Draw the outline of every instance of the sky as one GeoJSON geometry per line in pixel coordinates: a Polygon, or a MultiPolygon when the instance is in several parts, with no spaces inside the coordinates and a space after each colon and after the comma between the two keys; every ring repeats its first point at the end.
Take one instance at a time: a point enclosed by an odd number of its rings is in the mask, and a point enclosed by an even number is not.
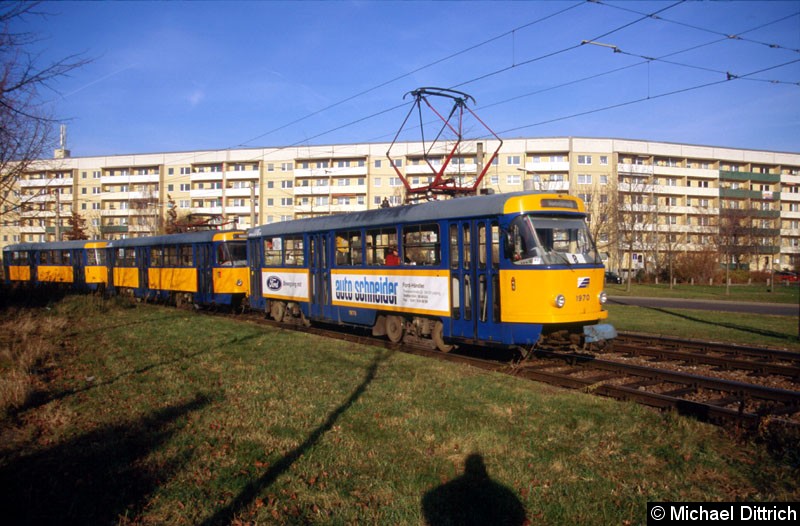
{"type": "MultiPolygon", "coordinates": [[[[574,1],[456,2],[329,1],[325,2],[44,2],[39,10],[48,14],[16,21],[12,30],[34,32],[39,40],[29,47],[41,65],[77,53],[92,61],[40,93],[45,105],[68,126],[68,148],[77,156],[391,141],[402,127],[399,140],[420,140],[420,127],[403,125],[414,100],[408,93],[423,86],[454,89],[470,95],[467,105],[487,127],[472,118],[465,120],[464,137],[484,137],[488,128],[502,138],[571,136],[624,138],[800,153],[800,1],[742,2],[574,1]]],[[[439,112],[449,110],[450,98],[432,97],[439,112]]],[[[428,127],[437,120],[431,112],[421,117],[428,127]]],[[[409,122],[421,121],[413,112],[409,122]]]]}

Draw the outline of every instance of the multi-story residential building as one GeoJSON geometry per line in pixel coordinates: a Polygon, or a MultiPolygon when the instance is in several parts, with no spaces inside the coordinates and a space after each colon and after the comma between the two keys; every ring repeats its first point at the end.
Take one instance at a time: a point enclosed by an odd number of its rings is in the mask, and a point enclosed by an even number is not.
{"type": "MultiPolygon", "coordinates": [[[[473,142],[456,153],[446,168],[446,176],[465,183],[473,182],[487,162],[491,163],[481,184],[483,191],[505,192],[522,190],[567,192],[585,199],[591,212],[590,223],[601,250],[608,255],[608,265],[615,269],[653,268],[675,254],[713,250],[725,261],[745,264],[753,269],[800,268],[800,154],[608,138],[554,137],[505,140],[498,155],[490,161],[487,152],[494,152],[496,141],[473,142]],[[742,227],[734,233],[731,225],[742,227]]],[[[170,207],[180,215],[190,212],[217,216],[222,223],[241,228],[297,218],[378,208],[385,201],[394,206],[405,202],[405,188],[396,167],[412,187],[426,185],[445,160],[445,150],[425,158],[422,143],[407,142],[392,145],[391,159],[386,156],[388,144],[357,144],[81,157],[58,155],[53,160],[41,160],[17,183],[16,202],[7,203],[2,215],[0,243],[54,240],[68,229],[73,212],[84,218],[89,236],[106,239],[162,233],[170,207]]]]}

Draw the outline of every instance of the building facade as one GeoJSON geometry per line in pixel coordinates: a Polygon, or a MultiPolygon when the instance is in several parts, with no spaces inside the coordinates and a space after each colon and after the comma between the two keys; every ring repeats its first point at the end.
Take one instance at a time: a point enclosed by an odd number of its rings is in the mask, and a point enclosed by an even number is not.
{"type": "MultiPolygon", "coordinates": [[[[489,160],[498,143],[492,140],[465,143],[446,167],[446,175],[462,183],[473,182],[487,161],[491,163],[480,186],[483,191],[506,192],[523,190],[565,192],[584,198],[591,212],[590,224],[609,267],[617,270],[658,268],[666,259],[682,253],[715,251],[723,262],[740,264],[755,270],[800,268],[800,154],[608,138],[553,137],[504,140],[497,157],[489,160]]],[[[428,154],[426,163],[422,142],[396,143],[387,158],[388,143],[379,143],[161,153],[70,158],[59,151],[54,159],[38,161],[19,182],[11,200],[6,203],[0,233],[1,243],[52,241],[65,235],[74,214],[83,219],[89,237],[109,239],[162,234],[170,210],[179,216],[189,213],[212,215],[225,225],[240,228],[304,217],[378,208],[385,201],[394,206],[405,202],[405,188],[395,168],[414,186],[426,184],[445,159],[445,148],[428,154]]]]}

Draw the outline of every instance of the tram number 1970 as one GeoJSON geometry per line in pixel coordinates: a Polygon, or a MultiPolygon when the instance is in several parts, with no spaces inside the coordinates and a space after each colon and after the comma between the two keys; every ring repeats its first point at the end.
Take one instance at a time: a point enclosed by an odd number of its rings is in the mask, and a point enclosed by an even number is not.
{"type": "Polygon", "coordinates": [[[580,294],[576,296],[576,301],[579,302],[589,301],[590,299],[590,295],[588,294],[580,294]]]}

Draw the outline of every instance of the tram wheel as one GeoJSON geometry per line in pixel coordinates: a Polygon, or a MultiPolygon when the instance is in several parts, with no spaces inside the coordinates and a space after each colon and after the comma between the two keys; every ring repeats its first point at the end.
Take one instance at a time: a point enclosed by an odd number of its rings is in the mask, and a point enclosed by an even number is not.
{"type": "Polygon", "coordinates": [[[447,353],[454,349],[454,345],[445,343],[443,337],[443,324],[441,321],[437,321],[435,324],[431,333],[431,337],[436,345],[437,349],[442,352],[447,353]]]}
{"type": "Polygon", "coordinates": [[[286,311],[286,307],[284,303],[279,301],[272,301],[270,307],[270,315],[275,321],[282,322],[285,316],[286,311]]]}
{"type": "Polygon", "coordinates": [[[388,316],[386,319],[386,333],[390,341],[394,343],[400,342],[403,336],[404,328],[404,323],[402,317],[398,316],[388,316]]]}

